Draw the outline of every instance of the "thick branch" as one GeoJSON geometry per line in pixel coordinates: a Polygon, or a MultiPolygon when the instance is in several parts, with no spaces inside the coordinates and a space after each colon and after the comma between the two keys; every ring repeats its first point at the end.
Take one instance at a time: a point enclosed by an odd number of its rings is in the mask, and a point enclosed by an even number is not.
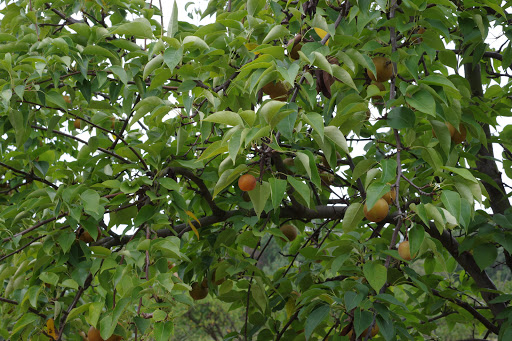
{"type": "Polygon", "coordinates": [[[201,193],[205,200],[206,200],[214,215],[218,216],[222,216],[225,212],[225,211],[219,208],[215,203],[210,192],[207,187],[204,183],[202,179],[201,179],[188,169],[181,167],[170,167],[163,173],[171,172],[182,175],[192,181],[198,186],[201,193]]]}
{"type": "Polygon", "coordinates": [[[55,189],[59,189],[57,188],[59,187],[50,182],[37,176],[32,173],[27,173],[21,170],[19,170],[6,164],[2,162],[0,162],[0,166],[2,166],[13,171],[14,172],[22,175],[26,178],[29,183],[31,179],[45,184],[55,189]]]}
{"type": "Polygon", "coordinates": [[[463,252],[459,254],[459,244],[456,239],[452,237],[450,233],[445,229],[441,235],[433,222],[429,225],[424,225],[426,231],[434,238],[440,241],[446,249],[473,279],[478,287],[481,289],[482,298],[484,299],[491,310],[494,316],[496,316],[506,308],[505,303],[499,303],[491,304],[490,301],[497,297],[497,294],[489,292],[487,291],[497,291],[496,287],[485,271],[481,271],[474,258],[469,252],[463,252]]]}
{"type": "Polygon", "coordinates": [[[500,328],[492,323],[481,314],[473,307],[466,302],[460,300],[456,298],[452,298],[443,296],[438,290],[432,289],[432,293],[436,296],[450,301],[464,309],[470,313],[474,317],[479,321],[489,330],[498,336],[500,328]]]}
{"type": "MultiPolygon", "coordinates": [[[[346,206],[318,206],[314,209],[305,208],[300,210],[287,206],[280,209],[280,218],[287,219],[302,219],[306,220],[321,219],[342,219],[347,208],[346,206]]],[[[257,216],[254,210],[247,211],[245,210],[230,210],[232,211],[227,211],[221,216],[214,215],[203,217],[198,219],[200,224],[193,220],[192,223],[199,231],[217,223],[225,221],[234,216],[257,216]]],[[[174,233],[182,234],[191,230],[191,229],[188,223],[181,223],[183,224],[176,225],[173,230],[169,229],[163,229],[156,231],[158,237],[166,237],[176,234],[174,233]]],[[[125,244],[130,240],[131,236],[127,235],[118,240],[108,237],[100,240],[94,245],[100,245],[108,247],[125,244]]],[[[261,220],[269,215],[265,212],[260,215],[261,220]]]]}

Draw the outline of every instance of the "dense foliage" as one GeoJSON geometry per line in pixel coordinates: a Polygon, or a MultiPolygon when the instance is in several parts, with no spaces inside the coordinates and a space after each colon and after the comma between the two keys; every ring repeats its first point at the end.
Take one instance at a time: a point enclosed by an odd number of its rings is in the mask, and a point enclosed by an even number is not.
{"type": "Polygon", "coordinates": [[[202,16],[213,18],[213,23],[201,26],[178,21],[176,4],[169,23],[164,25],[160,1],[126,0],[105,1],[95,0],[76,1],[2,0],[0,30],[0,238],[0,340],[83,340],[92,325],[105,339],[117,334],[128,340],[168,340],[175,331],[194,338],[196,328],[210,328],[219,340],[433,340],[437,339],[440,325],[448,331],[456,326],[461,338],[512,340],[511,287],[501,280],[498,288],[488,274],[498,272],[508,279],[512,268],[512,213],[509,200],[511,189],[501,180],[512,177],[512,127],[502,118],[511,116],[510,71],[512,47],[507,38],[502,46],[490,47],[490,34],[510,36],[512,15],[500,1],[382,0],[211,0],[202,16]],[[267,249],[282,267],[262,267],[267,249]]]}

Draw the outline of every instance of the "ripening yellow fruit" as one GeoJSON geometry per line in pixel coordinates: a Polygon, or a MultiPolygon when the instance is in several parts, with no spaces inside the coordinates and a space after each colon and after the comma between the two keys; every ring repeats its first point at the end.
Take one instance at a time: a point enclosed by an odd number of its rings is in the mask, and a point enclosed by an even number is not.
{"type": "Polygon", "coordinates": [[[461,143],[466,139],[467,131],[464,125],[461,123],[459,126],[459,131],[458,131],[454,129],[454,133],[452,136],[452,142],[456,144],[460,144],[461,143]]]}
{"type": "Polygon", "coordinates": [[[270,96],[271,98],[272,99],[280,101],[287,101],[288,97],[288,93],[289,89],[284,82],[280,81],[279,81],[275,83],[271,82],[262,87],[262,91],[266,94],[270,96]]]}
{"type": "Polygon", "coordinates": [[[368,211],[366,203],[364,205],[364,214],[367,219],[373,222],[379,222],[385,219],[386,218],[389,211],[389,206],[386,200],[382,198],[379,198],[371,210],[368,211]]]}
{"type": "Polygon", "coordinates": [[[292,47],[289,54],[290,58],[294,60],[298,60],[300,57],[298,53],[301,50],[302,46],[302,36],[299,32],[293,39],[288,42],[288,47],[292,46],[292,47]]]}
{"type": "Polygon", "coordinates": [[[281,232],[286,236],[289,241],[291,241],[295,240],[298,234],[296,227],[290,224],[285,224],[280,227],[281,232]]]}
{"type": "Polygon", "coordinates": [[[367,73],[371,80],[379,82],[385,82],[389,80],[393,75],[393,66],[392,61],[385,57],[380,56],[372,58],[372,60],[375,65],[377,74],[376,78],[373,72],[368,69],[367,73]]]}
{"type": "Polygon", "coordinates": [[[410,245],[408,240],[404,240],[406,241],[401,242],[398,247],[398,252],[399,254],[403,259],[408,261],[412,259],[411,257],[410,250],[410,245]]]}
{"type": "Polygon", "coordinates": [[[74,124],[75,129],[80,129],[81,127],[81,119],[77,118],[76,118],[73,124],[74,124]]]}
{"type": "Polygon", "coordinates": [[[208,294],[209,290],[207,286],[205,288],[202,284],[202,283],[195,282],[191,284],[192,289],[189,293],[191,297],[195,300],[200,300],[205,298],[208,294]]]}
{"type": "Polygon", "coordinates": [[[388,204],[392,204],[395,201],[396,197],[396,190],[393,188],[382,197],[388,204]]]}
{"type": "Polygon", "coordinates": [[[253,175],[249,174],[244,174],[239,178],[238,183],[239,188],[243,191],[249,191],[253,190],[256,186],[257,182],[256,178],[253,175]]]}

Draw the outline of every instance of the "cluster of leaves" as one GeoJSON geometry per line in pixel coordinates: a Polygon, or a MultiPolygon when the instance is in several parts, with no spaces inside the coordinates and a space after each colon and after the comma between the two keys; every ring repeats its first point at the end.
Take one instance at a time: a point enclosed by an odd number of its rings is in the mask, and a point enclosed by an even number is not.
{"type": "Polygon", "coordinates": [[[0,337],[15,340],[80,340],[91,325],[99,329],[104,340],[117,333],[127,339],[169,340],[182,307],[195,305],[188,292],[195,281],[209,288],[209,295],[243,312],[243,326],[226,334],[224,339],[343,340],[368,339],[363,330],[380,327],[376,338],[414,340],[435,337],[438,319],[472,326],[474,335],[512,337],[512,320],[508,303],[512,295],[498,290],[486,272],[500,256],[512,270],[512,210],[497,164],[512,178],[512,128],[496,124],[511,113],[507,67],[512,63],[512,45],[495,52],[487,43],[490,27],[500,27],[508,37],[510,16],[497,0],[469,3],[434,1],[211,0],[203,16],[214,15],[214,23],[200,26],[178,21],[176,3],[166,32],[159,6],[141,0],[93,1],[4,1],[0,26],[0,235],[2,242],[0,253],[0,337]],[[392,188],[398,193],[386,219],[376,224],[364,220],[363,203],[369,209],[392,188]],[[378,74],[374,56],[385,56],[393,66],[393,78],[382,85],[372,84],[369,73],[378,74]],[[276,244],[287,265],[269,273],[262,270],[259,259],[276,244]],[[284,101],[267,98],[262,88],[273,81],[289,90],[284,101]],[[243,194],[235,182],[245,172],[258,177],[256,189],[243,194]],[[400,239],[409,239],[413,262],[403,262],[395,248],[400,239]],[[463,144],[453,143],[445,122],[468,130],[463,144]],[[292,222],[301,233],[289,243],[278,226],[292,222]],[[298,59],[291,58],[292,41],[300,33],[298,59]],[[494,160],[493,143],[503,146],[503,159],[494,160]],[[55,321],[55,334],[45,327],[50,318],[55,321]],[[504,87],[491,82],[496,77],[506,79],[504,87]]]}

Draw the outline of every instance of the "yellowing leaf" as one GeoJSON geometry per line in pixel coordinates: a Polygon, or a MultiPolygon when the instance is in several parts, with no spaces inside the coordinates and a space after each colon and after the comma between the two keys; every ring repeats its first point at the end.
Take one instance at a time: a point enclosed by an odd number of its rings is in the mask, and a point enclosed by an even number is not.
{"type": "Polygon", "coordinates": [[[54,322],[53,318],[51,318],[47,320],[47,334],[53,338],[53,340],[57,340],[56,330],[55,329],[54,322]]]}
{"type": "MultiPolygon", "coordinates": [[[[250,51],[254,50],[255,48],[259,46],[257,43],[245,43],[244,46],[250,51]]],[[[256,56],[257,55],[261,53],[260,52],[254,52],[256,56]]]]}
{"type": "Polygon", "coordinates": [[[196,221],[197,221],[199,225],[201,225],[200,221],[197,218],[191,211],[185,211],[185,213],[196,221]]]}
{"type": "MultiPolygon", "coordinates": [[[[324,30],[320,28],[314,27],[314,30],[318,36],[322,39],[327,35],[327,32],[324,30]]],[[[328,39],[325,44],[326,45],[328,45],[328,43],[330,39],[328,39]]]]}
{"type": "Polygon", "coordinates": [[[199,241],[199,233],[195,226],[194,226],[190,220],[188,220],[188,223],[193,231],[196,235],[199,241]]]}

